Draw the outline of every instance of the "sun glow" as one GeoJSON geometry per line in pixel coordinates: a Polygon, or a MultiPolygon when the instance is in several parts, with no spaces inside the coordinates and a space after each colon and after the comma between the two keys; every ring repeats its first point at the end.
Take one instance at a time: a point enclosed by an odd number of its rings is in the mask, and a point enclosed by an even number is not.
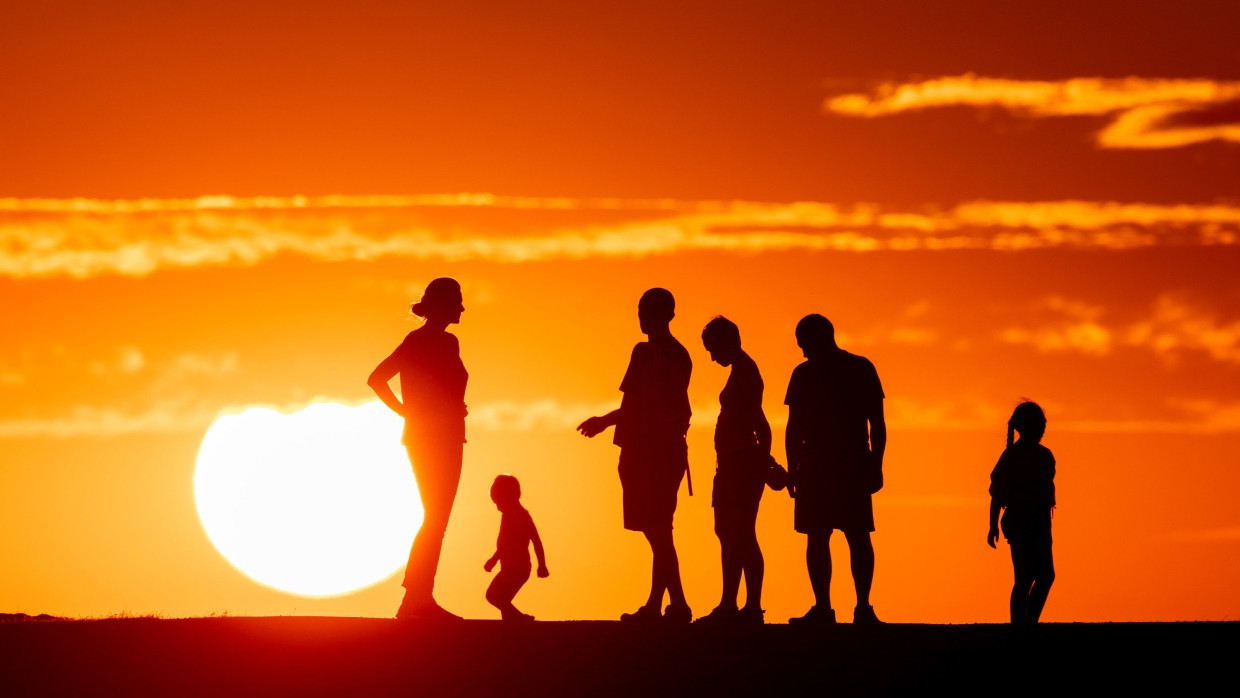
{"type": "Polygon", "coordinates": [[[194,483],[197,508],[207,535],[222,555],[246,575],[263,584],[302,596],[340,595],[379,582],[402,567],[423,516],[411,468],[399,441],[401,420],[379,402],[356,406],[321,402],[288,415],[269,408],[251,408],[239,414],[221,416],[208,428],[199,453],[194,483]]]}

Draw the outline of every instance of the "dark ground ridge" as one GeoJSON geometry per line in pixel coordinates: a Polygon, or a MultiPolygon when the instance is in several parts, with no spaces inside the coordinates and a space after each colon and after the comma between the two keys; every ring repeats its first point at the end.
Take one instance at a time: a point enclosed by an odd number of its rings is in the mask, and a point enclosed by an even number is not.
{"type": "Polygon", "coordinates": [[[477,619],[430,627],[385,619],[324,617],[230,617],[189,619],[115,619],[61,622],[0,623],[0,695],[412,695],[625,696],[763,695],[778,692],[900,694],[931,689],[970,693],[1025,694],[1087,690],[1195,691],[1236,685],[1236,653],[1240,645],[1240,622],[1042,624],[1028,629],[986,624],[964,625],[887,624],[879,627],[719,626],[636,626],[608,621],[540,622],[521,626],[477,619]]]}

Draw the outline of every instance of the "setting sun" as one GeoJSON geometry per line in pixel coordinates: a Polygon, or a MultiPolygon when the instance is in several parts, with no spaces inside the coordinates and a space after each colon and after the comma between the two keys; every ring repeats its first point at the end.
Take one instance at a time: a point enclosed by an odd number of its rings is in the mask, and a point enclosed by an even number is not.
{"type": "Polygon", "coordinates": [[[196,506],[209,538],[223,556],[252,579],[277,589],[309,596],[326,596],[349,592],[378,582],[403,566],[422,515],[413,475],[399,442],[400,420],[379,403],[351,406],[323,402],[286,415],[269,408],[251,408],[239,414],[220,416],[206,432],[198,458],[194,483],[196,506]]]}

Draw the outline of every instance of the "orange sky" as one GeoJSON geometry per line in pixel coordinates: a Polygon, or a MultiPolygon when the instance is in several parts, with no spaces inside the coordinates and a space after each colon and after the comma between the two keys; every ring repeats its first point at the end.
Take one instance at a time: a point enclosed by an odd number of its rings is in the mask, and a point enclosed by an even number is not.
{"type": "MultiPolygon", "coordinates": [[[[517,602],[542,618],[610,618],[640,603],[648,576],[646,544],[621,528],[615,447],[572,432],[580,418],[619,401],[618,384],[637,333],[635,299],[653,284],[671,288],[679,301],[673,330],[693,356],[691,456],[698,496],[681,498],[676,528],[690,605],[703,614],[718,600],[718,553],[709,504],[712,410],[726,376],[697,341],[701,326],[716,313],[735,319],[767,382],[766,404],[782,459],[783,389],[800,356],[791,331],[802,314],[820,311],[835,321],[844,347],[874,360],[888,395],[887,487],[876,497],[879,617],[898,622],[1003,621],[1011,561],[984,544],[987,476],[1003,445],[1005,419],[1020,396],[1038,400],[1049,412],[1047,443],[1059,460],[1055,547],[1059,575],[1044,617],[1054,621],[1222,619],[1235,616],[1240,534],[1234,455],[1240,447],[1240,134],[1240,51],[1229,38],[1237,17],[1227,2],[1135,11],[1125,3],[1003,5],[971,3],[821,7],[627,3],[623,9],[550,2],[409,9],[399,5],[129,3],[0,7],[0,147],[0,303],[8,329],[0,353],[0,611],[92,616],[115,613],[391,615],[401,591],[395,579],[339,599],[304,599],[261,587],[235,570],[210,546],[193,509],[192,472],[202,434],[220,409],[370,399],[366,375],[414,324],[406,309],[431,277],[459,278],[468,310],[457,332],[471,377],[465,473],[441,564],[441,601],[466,616],[491,617],[482,569],[499,521],[486,489],[496,472],[517,473],[546,544],[553,577],[530,582],[517,602]]],[[[810,591],[787,496],[768,492],[758,524],[767,562],[766,618],[778,622],[809,607],[810,591]]],[[[852,606],[848,574],[836,575],[836,606],[852,606]]]]}

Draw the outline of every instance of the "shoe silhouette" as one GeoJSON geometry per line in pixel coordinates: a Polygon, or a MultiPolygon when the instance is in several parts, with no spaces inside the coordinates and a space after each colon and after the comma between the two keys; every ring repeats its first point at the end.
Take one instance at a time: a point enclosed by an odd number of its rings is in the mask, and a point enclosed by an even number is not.
{"type": "Polygon", "coordinates": [[[815,605],[803,616],[790,618],[788,624],[795,625],[809,626],[816,625],[832,625],[836,623],[836,616],[834,610],[825,608],[815,605]]]}

